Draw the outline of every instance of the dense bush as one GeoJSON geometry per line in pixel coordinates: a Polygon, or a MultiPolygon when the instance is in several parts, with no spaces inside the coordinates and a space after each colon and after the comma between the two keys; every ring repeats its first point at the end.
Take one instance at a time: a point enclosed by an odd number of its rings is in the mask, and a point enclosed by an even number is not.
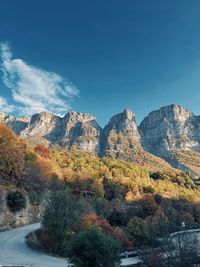
{"type": "Polygon", "coordinates": [[[58,185],[54,180],[53,182],[51,191],[44,214],[42,222],[42,226],[44,230],[49,236],[51,240],[53,252],[57,253],[61,255],[66,255],[67,251],[67,247],[72,237],[73,232],[75,228],[80,222],[82,210],[80,203],[71,193],[66,187],[57,188],[61,185],[58,185]]]}
{"type": "Polygon", "coordinates": [[[12,212],[18,212],[25,208],[26,208],[26,199],[24,195],[19,191],[15,191],[13,192],[9,192],[7,196],[7,205],[12,212]]]}
{"type": "Polygon", "coordinates": [[[146,222],[142,219],[138,217],[133,217],[129,222],[127,226],[127,230],[134,245],[137,246],[143,245],[147,245],[149,241],[149,237],[148,226],[146,222]]]}
{"type": "Polygon", "coordinates": [[[120,262],[120,258],[119,254],[120,250],[120,246],[118,242],[106,235],[99,229],[94,227],[86,231],[82,232],[77,235],[71,249],[70,256],[71,261],[78,267],[97,267],[101,266],[106,267],[112,267],[116,265],[116,264],[120,262]]]}
{"type": "Polygon", "coordinates": [[[50,154],[50,152],[48,148],[42,144],[39,144],[34,147],[35,152],[39,154],[40,156],[45,158],[49,158],[50,154]]]}
{"type": "Polygon", "coordinates": [[[150,178],[154,179],[155,180],[164,180],[164,178],[163,174],[162,174],[159,172],[151,172],[150,174],[150,178]]]}
{"type": "Polygon", "coordinates": [[[129,250],[133,248],[132,243],[128,238],[127,236],[121,228],[117,226],[118,227],[111,226],[107,220],[102,217],[99,216],[94,213],[89,213],[84,217],[82,222],[80,226],[80,231],[87,230],[95,226],[100,228],[105,234],[112,237],[120,243],[123,249],[127,250],[128,249],[129,250]]]}

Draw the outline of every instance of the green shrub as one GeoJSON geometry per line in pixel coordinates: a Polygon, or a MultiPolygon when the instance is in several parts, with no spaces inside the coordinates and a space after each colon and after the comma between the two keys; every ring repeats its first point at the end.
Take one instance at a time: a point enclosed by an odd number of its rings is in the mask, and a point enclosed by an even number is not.
{"type": "Polygon", "coordinates": [[[148,226],[145,220],[142,219],[138,217],[133,217],[129,222],[127,226],[127,231],[129,235],[131,240],[135,246],[146,245],[147,245],[149,241],[149,237],[148,226]]]}
{"type": "Polygon", "coordinates": [[[30,193],[29,196],[30,203],[33,205],[40,205],[42,201],[42,195],[34,192],[35,193],[30,193]]]}
{"type": "Polygon", "coordinates": [[[118,242],[112,238],[104,234],[100,229],[93,227],[87,231],[79,233],[76,237],[74,242],[72,246],[70,258],[73,263],[78,267],[97,267],[101,266],[106,267],[112,267],[116,265],[116,263],[120,263],[120,255],[119,257],[120,250],[120,246],[118,242]]]}
{"type": "Polygon", "coordinates": [[[164,180],[164,176],[159,172],[151,172],[150,174],[150,178],[152,178],[154,180],[164,180]]]}
{"type": "Polygon", "coordinates": [[[82,209],[81,200],[77,200],[77,198],[70,192],[68,188],[64,187],[59,190],[57,188],[58,185],[56,181],[53,181],[51,190],[49,198],[44,213],[42,222],[42,226],[45,232],[51,237],[52,243],[52,251],[60,255],[66,256],[68,243],[70,241],[77,226],[80,222],[82,217],[82,209]]]}
{"type": "Polygon", "coordinates": [[[155,188],[154,188],[151,186],[143,186],[143,193],[147,194],[151,194],[155,193],[155,188]]]}
{"type": "Polygon", "coordinates": [[[7,196],[7,205],[12,212],[18,212],[25,208],[26,208],[26,199],[24,195],[19,191],[15,191],[13,192],[9,192],[7,196]]]}

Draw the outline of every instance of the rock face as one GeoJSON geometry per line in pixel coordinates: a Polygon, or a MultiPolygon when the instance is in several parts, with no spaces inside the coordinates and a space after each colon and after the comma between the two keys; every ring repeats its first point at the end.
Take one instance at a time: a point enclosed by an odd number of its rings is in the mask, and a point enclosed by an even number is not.
{"type": "Polygon", "coordinates": [[[177,105],[172,105],[163,107],[158,110],[152,112],[142,121],[140,125],[140,129],[142,134],[142,144],[144,148],[151,153],[158,156],[163,158],[169,162],[173,166],[179,169],[185,170],[189,170],[193,171],[196,175],[200,175],[200,168],[199,170],[200,162],[200,116],[195,116],[192,112],[185,108],[181,106],[177,105]]]}
{"type": "MultiPolygon", "coordinates": [[[[21,131],[16,132],[16,128],[12,125],[8,123],[14,131],[24,137],[32,138],[39,141],[44,140],[49,143],[53,143],[61,145],[65,147],[70,150],[78,150],[90,152],[98,152],[99,148],[99,139],[101,132],[101,128],[96,121],[94,116],[90,114],[85,114],[77,112],[69,112],[62,118],[53,114],[50,114],[46,112],[41,112],[43,113],[33,115],[30,120],[30,121],[26,123],[25,127],[21,128],[21,131]]],[[[6,119],[3,121],[7,123],[6,119]]]]}
{"type": "Polygon", "coordinates": [[[192,112],[185,108],[179,105],[172,105],[163,107],[158,110],[152,112],[142,121],[140,125],[140,129],[142,134],[142,143],[144,148],[150,152],[154,154],[164,158],[173,163],[173,159],[172,154],[179,151],[183,152],[184,151],[200,151],[200,120],[199,116],[195,116],[192,112]]]}
{"type": "Polygon", "coordinates": [[[44,140],[51,144],[56,144],[65,147],[69,150],[77,150],[95,153],[101,156],[110,156],[121,159],[132,161],[144,165],[146,161],[152,165],[157,164],[157,166],[165,164],[159,161],[159,156],[178,168],[185,169],[191,169],[191,166],[196,165],[193,169],[197,170],[200,163],[200,116],[196,116],[189,110],[179,105],[170,105],[151,112],[141,123],[139,127],[137,126],[134,112],[130,110],[126,109],[122,112],[113,116],[107,125],[102,129],[97,122],[93,115],[76,112],[69,112],[63,117],[43,112],[32,116],[31,119],[25,118],[16,118],[12,116],[0,113],[0,120],[6,123],[18,134],[36,141],[37,142],[44,140]],[[193,155],[194,161],[187,164],[188,158],[185,154],[190,152],[193,155]]]}
{"type": "Polygon", "coordinates": [[[102,129],[101,128],[96,121],[95,117],[94,116],[90,114],[86,114],[75,112],[70,112],[66,114],[66,115],[62,120],[62,133],[60,137],[60,144],[62,145],[66,145],[68,149],[73,150],[78,150],[90,152],[94,152],[98,153],[99,149],[99,140],[102,129]]]}
{"type": "Polygon", "coordinates": [[[135,116],[134,112],[130,110],[126,109],[123,112],[116,115],[112,117],[108,124],[107,124],[103,130],[101,138],[101,153],[100,151],[101,156],[107,155],[110,153],[114,153],[115,156],[118,157],[118,153],[121,151],[125,152],[128,149],[134,149],[134,150],[141,146],[140,141],[140,137],[139,130],[136,123],[135,116]]]}
{"type": "Polygon", "coordinates": [[[27,126],[23,131],[21,131],[20,135],[26,137],[43,137],[49,141],[56,141],[57,137],[58,138],[61,127],[61,118],[53,114],[51,114],[44,112],[39,113],[41,114],[36,114],[32,116],[30,121],[27,126]]]}
{"type": "MultiPolygon", "coordinates": [[[[26,208],[21,210],[20,212],[14,212],[16,213],[11,212],[7,206],[6,201],[7,203],[6,198],[9,191],[10,193],[11,188],[7,188],[1,185],[0,188],[0,231],[9,229],[11,228],[29,224],[41,221],[41,213],[44,208],[42,205],[32,205],[29,200],[28,196],[26,196],[27,204],[26,208]]],[[[17,189],[12,188],[13,192],[17,189]]]]}

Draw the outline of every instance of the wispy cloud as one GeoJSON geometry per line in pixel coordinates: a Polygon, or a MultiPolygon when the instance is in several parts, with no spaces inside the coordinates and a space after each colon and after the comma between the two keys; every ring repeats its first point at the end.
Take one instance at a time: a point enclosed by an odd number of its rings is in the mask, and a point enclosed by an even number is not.
{"type": "MultiPolygon", "coordinates": [[[[44,111],[56,113],[61,115],[67,112],[70,108],[70,103],[73,98],[79,96],[79,91],[73,84],[54,72],[49,72],[44,70],[28,64],[21,59],[13,59],[12,56],[9,45],[6,43],[0,43],[1,53],[1,57],[2,61],[1,65],[1,69],[3,73],[3,81],[6,87],[11,90],[12,98],[12,102],[15,104],[10,106],[7,110],[7,112],[11,112],[15,110],[21,115],[30,115],[44,111]]],[[[7,100],[1,97],[0,100],[0,109],[7,106],[8,103],[7,100]]]]}
{"type": "Polygon", "coordinates": [[[15,109],[16,108],[12,105],[9,105],[8,101],[3,97],[0,96],[0,112],[8,113],[12,113],[15,109]]]}

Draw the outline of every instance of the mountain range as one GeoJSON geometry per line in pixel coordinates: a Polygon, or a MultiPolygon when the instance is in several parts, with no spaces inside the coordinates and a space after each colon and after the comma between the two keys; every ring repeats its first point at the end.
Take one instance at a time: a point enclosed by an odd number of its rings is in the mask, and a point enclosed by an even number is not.
{"type": "Polygon", "coordinates": [[[2,113],[0,113],[0,120],[10,126],[15,133],[36,143],[43,142],[52,145],[58,145],[64,147],[69,150],[76,151],[76,150],[98,154],[101,157],[106,156],[133,162],[140,165],[151,169],[158,170],[161,168],[175,168],[192,171],[196,176],[200,175],[200,116],[196,116],[190,111],[182,106],[173,104],[151,112],[145,117],[139,125],[137,125],[134,112],[130,110],[126,109],[122,112],[113,116],[105,127],[101,128],[93,115],[85,113],[73,112],[69,112],[63,117],[45,112],[33,115],[30,119],[26,117],[20,118],[2,113]]]}

